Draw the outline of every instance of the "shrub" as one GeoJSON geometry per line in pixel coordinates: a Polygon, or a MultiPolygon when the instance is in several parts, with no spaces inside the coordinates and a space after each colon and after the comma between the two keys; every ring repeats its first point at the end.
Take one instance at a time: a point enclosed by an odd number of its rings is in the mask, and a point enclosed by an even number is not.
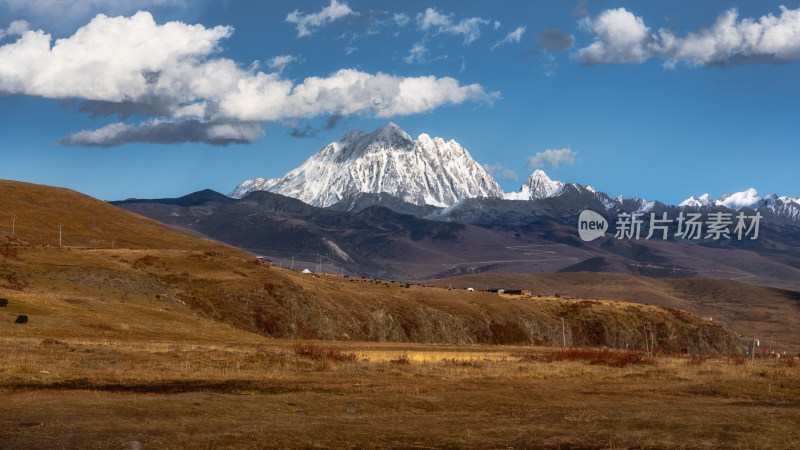
{"type": "Polygon", "coordinates": [[[335,349],[318,347],[312,344],[304,344],[300,342],[296,342],[293,350],[296,355],[307,357],[318,360],[344,362],[354,362],[357,360],[357,356],[353,353],[345,353],[335,349]]]}
{"type": "Polygon", "coordinates": [[[586,362],[590,364],[599,364],[618,367],[624,367],[631,364],[656,364],[653,359],[644,357],[638,353],[633,351],[619,351],[607,349],[583,348],[566,348],[568,349],[559,350],[539,356],[533,355],[529,356],[530,359],[543,360],[547,362],[564,361],[577,361],[586,362]]]}
{"type": "Polygon", "coordinates": [[[696,354],[692,354],[687,362],[688,364],[693,365],[701,365],[705,363],[707,359],[704,355],[696,354]]]}
{"type": "Polygon", "coordinates": [[[410,364],[410,361],[407,355],[403,354],[405,355],[401,355],[398,359],[390,360],[390,364],[397,365],[406,365],[410,364]]]}
{"type": "Polygon", "coordinates": [[[729,363],[733,365],[743,365],[745,364],[747,360],[744,356],[740,355],[733,355],[729,357],[729,363]]]}

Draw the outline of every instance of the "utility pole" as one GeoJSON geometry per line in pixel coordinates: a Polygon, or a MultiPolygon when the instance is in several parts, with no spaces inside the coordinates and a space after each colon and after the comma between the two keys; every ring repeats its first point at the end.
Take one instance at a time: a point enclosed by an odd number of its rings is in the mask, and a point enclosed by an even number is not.
{"type": "Polygon", "coordinates": [[[62,232],[63,224],[59,223],[58,225],[59,231],[59,246],[62,246],[62,232]]]}
{"type": "Polygon", "coordinates": [[[562,347],[566,347],[565,325],[565,320],[562,316],[561,320],[562,326],[562,347]]]}
{"type": "Polygon", "coordinates": [[[12,239],[16,238],[15,237],[15,221],[17,218],[17,216],[15,214],[11,216],[12,222],[12,239]]]}

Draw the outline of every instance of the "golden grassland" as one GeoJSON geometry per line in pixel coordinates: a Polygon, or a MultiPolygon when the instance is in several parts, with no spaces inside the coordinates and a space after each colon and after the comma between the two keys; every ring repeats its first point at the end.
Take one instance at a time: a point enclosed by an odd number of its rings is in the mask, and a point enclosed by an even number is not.
{"type": "Polygon", "coordinates": [[[653,361],[619,366],[607,365],[602,359],[547,361],[561,349],[548,347],[317,342],[298,342],[255,338],[248,342],[158,341],[126,341],[94,339],[0,338],[0,390],[3,400],[0,418],[0,441],[11,447],[113,448],[133,439],[148,447],[180,448],[393,447],[594,447],[601,448],[656,447],[796,448],[800,442],[800,364],[791,359],[747,361],[740,357],[656,356],[653,361]]]}

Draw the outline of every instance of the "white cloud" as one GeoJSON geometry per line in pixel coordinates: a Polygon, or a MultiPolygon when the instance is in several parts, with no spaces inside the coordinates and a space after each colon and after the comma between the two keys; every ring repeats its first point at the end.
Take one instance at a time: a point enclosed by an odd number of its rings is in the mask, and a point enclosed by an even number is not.
{"type": "Polygon", "coordinates": [[[417,14],[417,20],[419,28],[426,31],[430,30],[434,30],[438,33],[442,33],[454,35],[462,35],[464,38],[464,45],[471,43],[480,37],[480,26],[485,25],[490,23],[490,21],[479,17],[475,17],[467,19],[463,19],[457,23],[452,20],[450,16],[439,12],[433,8],[428,8],[425,12],[417,14]]]}
{"type": "Polygon", "coordinates": [[[18,20],[10,23],[7,29],[0,28],[0,40],[6,36],[20,36],[29,29],[29,22],[22,20],[18,20]]]}
{"type": "Polygon", "coordinates": [[[587,65],[610,63],[641,63],[653,58],[665,59],[664,66],[672,67],[678,63],[687,63],[695,66],[722,65],[755,62],[785,62],[800,59],[800,9],[793,10],[780,6],[780,16],[769,14],[758,19],[740,18],[737,9],[731,9],[721,14],[712,25],[679,38],[672,30],[663,29],[653,32],[645,24],[643,19],[622,8],[604,11],[595,19],[582,20],[583,27],[596,36],[594,42],[576,53],[578,60],[587,65]]]}
{"type": "Polygon", "coordinates": [[[510,169],[505,168],[502,164],[497,163],[493,164],[483,164],[483,168],[491,175],[501,179],[510,180],[516,180],[519,178],[517,173],[510,169]]]}
{"type": "Polygon", "coordinates": [[[577,153],[568,148],[554,150],[550,149],[535,154],[535,155],[528,158],[527,165],[529,169],[542,168],[557,168],[562,165],[570,165],[574,164],[577,153]]]}
{"type": "Polygon", "coordinates": [[[148,12],[140,12],[129,18],[99,15],[87,25],[77,30],[73,36],[57,40],[51,47],[51,36],[40,30],[26,31],[17,41],[0,47],[0,92],[55,98],[78,98],[119,102],[139,99],[150,93],[181,97],[190,101],[189,87],[184,82],[182,92],[175,92],[173,87],[158,82],[152,83],[154,75],[160,80],[186,77],[188,71],[194,71],[202,66],[202,58],[215,51],[219,41],[232,33],[232,28],[223,26],[208,28],[173,22],[158,26],[148,12]],[[173,92],[158,92],[165,89],[173,92]]]}
{"type": "Polygon", "coordinates": [[[521,26],[516,29],[508,34],[505,38],[497,42],[490,47],[493,52],[498,46],[509,43],[519,43],[526,29],[526,26],[521,26]]]}
{"type": "Polygon", "coordinates": [[[394,13],[392,19],[392,20],[397,26],[402,27],[403,27],[408,24],[411,20],[409,16],[404,13],[394,13]]]}
{"type": "Polygon", "coordinates": [[[336,0],[331,0],[330,4],[319,12],[310,14],[304,14],[297,10],[287,15],[285,21],[296,24],[298,33],[297,37],[301,37],[309,35],[321,26],[325,25],[338,19],[351,15],[357,14],[345,3],[340,3],[336,0]]]}
{"type": "Polygon", "coordinates": [[[418,16],[419,27],[424,30],[427,30],[434,27],[442,28],[451,26],[452,24],[451,20],[448,16],[438,12],[433,8],[428,8],[424,13],[420,13],[418,16]]]}
{"type": "Polygon", "coordinates": [[[583,25],[596,35],[596,41],[589,46],[578,51],[578,59],[585,64],[614,63],[641,63],[648,59],[657,49],[658,43],[651,33],[649,28],[645,26],[643,20],[623,8],[606,10],[593,20],[586,19],[583,25]]]}
{"type": "Polygon", "coordinates": [[[418,42],[413,44],[407,56],[402,59],[408,64],[417,63],[423,63],[426,61],[426,57],[428,50],[423,42],[418,42]]]}
{"type": "Polygon", "coordinates": [[[20,36],[24,33],[29,30],[30,26],[28,22],[24,20],[18,20],[10,23],[9,27],[5,31],[5,35],[12,35],[20,36]]]}
{"type": "Polygon", "coordinates": [[[269,60],[268,65],[270,68],[280,73],[290,64],[298,61],[298,58],[292,55],[280,55],[273,58],[269,60]]]}
{"type": "MultiPolygon", "coordinates": [[[[380,73],[372,74],[345,68],[325,77],[310,77],[299,83],[282,78],[279,72],[267,73],[257,71],[256,64],[245,70],[232,60],[215,56],[221,40],[231,35],[233,28],[222,26],[212,28],[175,22],[158,25],[148,12],[140,12],[131,17],[107,17],[100,14],[70,37],[54,41],[42,30],[26,31],[16,41],[0,46],[0,95],[25,95],[57,99],[79,99],[79,111],[95,115],[150,116],[149,121],[140,125],[116,124],[93,131],[82,131],[64,139],[63,144],[118,145],[127,139],[131,142],[176,142],[182,139],[193,142],[201,138],[212,144],[243,142],[260,136],[255,130],[260,122],[314,117],[320,115],[359,115],[386,118],[429,111],[438,107],[472,101],[491,102],[498,94],[488,93],[479,84],[463,85],[449,77],[400,77],[380,73]]],[[[280,56],[270,62],[278,70],[295,57],[280,56]]]]}
{"type": "Polygon", "coordinates": [[[220,101],[218,114],[222,117],[248,121],[276,121],[291,117],[308,118],[324,114],[367,115],[383,118],[424,112],[444,105],[457,104],[470,100],[491,102],[497,94],[487,94],[481,86],[477,84],[462,86],[454,78],[429,76],[413,77],[400,77],[379,73],[373,75],[352,69],[342,69],[327,77],[310,77],[297,85],[285,80],[281,80],[274,74],[258,74],[240,81],[236,90],[229,93],[220,101]]]}

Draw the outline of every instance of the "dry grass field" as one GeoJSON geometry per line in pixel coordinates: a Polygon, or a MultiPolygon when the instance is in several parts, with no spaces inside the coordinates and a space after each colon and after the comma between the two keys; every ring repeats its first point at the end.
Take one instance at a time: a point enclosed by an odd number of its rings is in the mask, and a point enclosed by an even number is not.
{"type": "Polygon", "coordinates": [[[614,350],[624,358],[610,358],[595,349],[563,352],[560,348],[520,346],[456,346],[415,344],[294,342],[232,336],[228,342],[135,340],[1,338],[0,391],[3,399],[0,417],[0,440],[5,448],[114,448],[133,440],[148,448],[363,448],[386,447],[419,448],[506,448],[540,447],[581,448],[797,448],[800,443],[800,365],[791,359],[747,361],[740,357],[657,356],[651,360],[614,350]]]}

